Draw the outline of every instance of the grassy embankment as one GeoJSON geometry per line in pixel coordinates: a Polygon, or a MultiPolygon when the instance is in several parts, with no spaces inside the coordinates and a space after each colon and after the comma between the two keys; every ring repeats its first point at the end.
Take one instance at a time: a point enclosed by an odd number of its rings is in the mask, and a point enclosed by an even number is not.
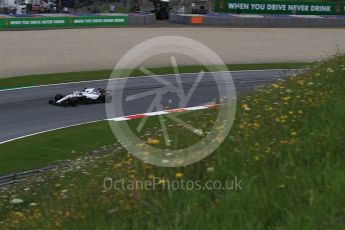
{"type": "MultiPolygon", "coordinates": [[[[112,73],[112,70],[101,70],[97,71],[71,72],[65,73],[45,74],[25,76],[6,78],[0,78],[0,90],[4,89],[22,87],[42,85],[60,83],[83,81],[95,80],[108,79],[112,73]]],[[[302,68],[308,65],[308,63],[264,63],[262,64],[231,64],[227,65],[228,69],[232,71],[245,70],[277,69],[295,69],[302,68]]],[[[191,73],[198,72],[201,70],[208,71],[202,66],[181,66],[178,70],[182,73],[191,73]]],[[[163,74],[170,74],[174,73],[173,68],[169,67],[161,67],[159,68],[149,68],[152,72],[158,75],[163,74]]],[[[131,73],[129,75],[133,77],[137,76],[141,76],[145,75],[139,70],[137,69],[135,70],[127,70],[131,73]]]]}
{"type": "MultiPolygon", "coordinates": [[[[83,155],[87,152],[103,146],[112,144],[114,140],[112,133],[106,122],[100,122],[89,124],[78,127],[73,127],[51,132],[29,137],[0,145],[0,176],[11,173],[42,167],[60,160],[73,159],[79,156],[83,155]],[[91,142],[84,140],[94,140],[91,142]]],[[[18,77],[6,79],[0,79],[0,88],[22,87],[30,85],[37,85],[88,80],[106,79],[110,76],[111,71],[105,70],[100,71],[38,75],[18,77]]],[[[284,69],[299,68],[306,66],[306,63],[278,63],[274,64],[246,64],[228,65],[229,70],[240,70],[280,68],[284,69]]],[[[181,66],[178,71],[185,73],[196,72],[201,70],[202,66],[181,66]]],[[[153,68],[150,70],[156,74],[163,74],[174,73],[173,68],[164,67],[162,68],[153,68]]],[[[134,70],[129,76],[141,76],[144,74],[138,70],[134,70]]]]}
{"type": "MultiPolygon", "coordinates": [[[[22,184],[15,185],[0,193],[0,229],[20,228],[25,229],[151,229],[155,228],[166,229],[342,229],[345,221],[345,201],[343,197],[345,190],[345,158],[343,157],[345,146],[345,56],[341,56],[315,67],[309,72],[272,85],[238,99],[238,110],[233,128],[224,143],[210,156],[200,162],[187,167],[177,168],[163,168],[146,164],[134,158],[119,146],[105,155],[98,155],[83,157],[62,165],[54,171],[22,184]],[[210,180],[217,180],[223,183],[236,178],[241,181],[240,186],[232,189],[196,189],[175,191],[163,189],[169,181],[199,181],[203,184],[210,180]],[[140,181],[152,180],[158,183],[156,189],[147,190],[141,189],[106,190],[103,186],[103,180],[106,175],[116,180],[140,181]],[[23,200],[21,204],[11,204],[14,198],[23,200]]],[[[217,110],[209,110],[184,115],[192,122],[198,122],[197,118],[209,119],[210,125],[217,110]]],[[[150,127],[144,137],[159,140],[162,135],[159,129],[150,127]]],[[[172,124],[172,136],[177,135],[177,142],[184,143],[189,140],[176,132],[181,129],[172,124]]]]}

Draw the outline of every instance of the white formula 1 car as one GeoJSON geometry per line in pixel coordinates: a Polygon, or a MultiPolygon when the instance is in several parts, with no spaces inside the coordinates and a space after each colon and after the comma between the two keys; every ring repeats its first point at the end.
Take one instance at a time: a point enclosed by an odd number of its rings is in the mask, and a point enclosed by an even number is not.
{"type": "Polygon", "coordinates": [[[99,103],[103,103],[111,101],[111,97],[110,92],[105,89],[101,88],[96,89],[94,88],[86,88],[82,91],[77,91],[73,92],[70,94],[65,96],[61,94],[57,94],[55,97],[55,100],[49,100],[49,104],[60,106],[76,106],[80,104],[88,104],[99,103]]]}

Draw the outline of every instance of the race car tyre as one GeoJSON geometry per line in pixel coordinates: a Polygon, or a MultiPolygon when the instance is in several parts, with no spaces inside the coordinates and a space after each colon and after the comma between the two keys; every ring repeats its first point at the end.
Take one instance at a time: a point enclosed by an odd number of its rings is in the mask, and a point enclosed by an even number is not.
{"type": "Polygon", "coordinates": [[[64,96],[61,94],[56,94],[55,99],[55,101],[57,101],[61,100],[64,96]]]}
{"type": "Polygon", "coordinates": [[[73,106],[77,106],[79,103],[79,99],[77,98],[72,98],[70,99],[69,100],[69,101],[72,107],[73,106]]]}
{"type": "Polygon", "coordinates": [[[105,103],[106,99],[105,95],[100,95],[99,100],[101,103],[105,103]]]}

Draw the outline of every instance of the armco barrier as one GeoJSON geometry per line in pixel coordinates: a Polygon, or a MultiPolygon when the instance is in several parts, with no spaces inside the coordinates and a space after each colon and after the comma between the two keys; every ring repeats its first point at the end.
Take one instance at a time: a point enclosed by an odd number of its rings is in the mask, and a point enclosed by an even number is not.
{"type": "Polygon", "coordinates": [[[155,24],[155,18],[154,14],[124,14],[90,15],[85,16],[71,15],[51,15],[46,14],[44,15],[21,15],[16,17],[12,17],[6,16],[0,17],[0,29],[6,30],[11,29],[32,29],[55,28],[78,27],[101,27],[103,26],[108,27],[117,26],[136,25],[140,25],[155,24]]]}
{"type": "Polygon", "coordinates": [[[19,181],[31,176],[44,172],[48,171],[56,167],[53,165],[45,167],[44,168],[36,169],[35,169],[18,173],[14,173],[9,175],[3,176],[0,177],[0,188],[3,186],[19,181]]]}
{"type": "Polygon", "coordinates": [[[179,14],[171,14],[170,21],[174,23],[189,25],[223,26],[244,27],[302,27],[300,28],[309,27],[345,27],[345,16],[312,16],[290,15],[257,15],[219,14],[201,15],[179,14]]]}

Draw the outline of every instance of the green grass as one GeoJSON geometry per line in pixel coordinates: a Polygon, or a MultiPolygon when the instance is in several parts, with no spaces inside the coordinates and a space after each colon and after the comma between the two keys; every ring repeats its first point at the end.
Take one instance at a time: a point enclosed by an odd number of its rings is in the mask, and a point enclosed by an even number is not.
{"type": "Polygon", "coordinates": [[[113,144],[115,140],[106,121],[104,121],[62,129],[29,137],[0,145],[0,175],[42,167],[61,160],[73,159],[81,155],[85,155],[88,151],[107,145],[113,144]]]}
{"type": "MultiPolygon", "coordinates": [[[[345,190],[345,161],[344,155],[345,141],[345,56],[338,56],[327,62],[316,65],[308,72],[238,98],[238,109],[233,127],[223,144],[211,155],[202,161],[186,167],[174,168],[165,168],[153,166],[136,159],[120,146],[116,145],[104,154],[85,156],[62,164],[54,171],[13,186],[0,192],[0,229],[181,229],[342,229],[345,221],[345,201],[343,197],[345,190]],[[185,181],[205,183],[216,180],[223,184],[234,179],[241,180],[241,186],[236,189],[220,190],[215,189],[207,190],[189,189],[170,190],[164,189],[168,182],[176,181],[181,184],[185,181]],[[104,177],[110,177],[114,180],[138,181],[151,180],[155,182],[156,189],[116,189],[106,190],[103,185],[104,177]],[[23,199],[23,204],[10,204],[13,198],[23,199]]],[[[195,113],[184,114],[184,118],[197,125],[208,124],[203,128],[207,130],[218,110],[208,110],[195,113]]],[[[141,137],[144,140],[151,138],[162,142],[162,132],[158,128],[157,121],[152,120],[141,137]]],[[[172,136],[180,146],[197,141],[172,124],[172,136]]]]}
{"type": "MultiPolygon", "coordinates": [[[[14,141],[6,143],[0,145],[0,176],[12,173],[38,168],[57,163],[61,161],[87,155],[92,150],[111,145],[116,144],[117,142],[106,120],[92,123],[71,127],[49,132],[28,137],[14,141]]],[[[149,119],[140,135],[145,139],[149,135],[159,122],[156,117],[149,119]]],[[[203,120],[199,118],[196,125],[201,123],[204,127],[208,122],[210,115],[206,115],[203,120]]],[[[179,138],[183,138],[185,132],[178,127],[174,127],[174,132],[178,133],[179,138]]],[[[130,126],[134,131],[141,119],[130,121],[130,126]]],[[[189,135],[188,139],[194,143],[198,138],[189,135]]],[[[159,140],[162,144],[164,141],[163,136],[161,134],[159,140]]],[[[194,116],[199,117],[201,112],[194,112],[194,116]]],[[[176,149],[182,146],[175,146],[176,140],[172,147],[176,149]]],[[[167,121],[166,125],[173,124],[171,121],[167,121]]],[[[184,144],[190,144],[186,140],[184,144]]],[[[178,115],[186,116],[182,113],[178,115]]],[[[189,118],[192,115],[188,113],[189,118]]]]}
{"type": "MultiPolygon", "coordinates": [[[[112,70],[100,70],[98,71],[68,72],[68,73],[45,74],[25,76],[6,78],[0,78],[0,89],[4,89],[20,87],[41,85],[59,83],[82,81],[94,80],[107,79],[111,76],[112,70]]],[[[308,63],[264,63],[262,64],[235,64],[227,65],[229,70],[235,71],[236,70],[278,69],[291,69],[302,68],[308,65],[308,63]]],[[[205,67],[199,66],[183,66],[178,68],[181,73],[187,73],[198,72],[205,67]]],[[[175,73],[171,67],[163,67],[159,68],[148,68],[156,74],[164,74],[175,73]]],[[[136,69],[132,71],[130,70],[124,71],[130,76],[141,76],[145,75],[140,70],[136,69]]]]}

